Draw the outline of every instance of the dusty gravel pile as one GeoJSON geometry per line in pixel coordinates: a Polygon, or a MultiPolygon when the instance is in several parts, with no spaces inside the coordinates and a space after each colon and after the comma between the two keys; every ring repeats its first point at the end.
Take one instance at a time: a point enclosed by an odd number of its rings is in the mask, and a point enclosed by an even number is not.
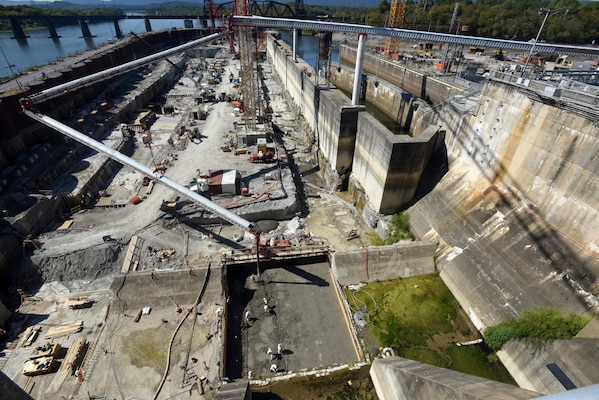
{"type": "Polygon", "coordinates": [[[64,281],[80,279],[93,279],[111,274],[120,270],[119,255],[123,251],[124,246],[114,242],[108,242],[90,247],[84,250],[63,254],[56,256],[46,256],[43,254],[33,254],[30,261],[39,269],[45,281],[64,281]]]}

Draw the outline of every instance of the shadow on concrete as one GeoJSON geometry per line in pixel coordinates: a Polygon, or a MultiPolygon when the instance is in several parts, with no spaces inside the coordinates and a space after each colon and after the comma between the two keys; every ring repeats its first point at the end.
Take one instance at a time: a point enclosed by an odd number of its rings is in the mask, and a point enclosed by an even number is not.
{"type": "Polygon", "coordinates": [[[47,320],[50,314],[24,314],[16,312],[8,319],[6,329],[6,335],[1,336],[0,345],[2,349],[6,348],[8,343],[17,339],[19,335],[25,331],[28,327],[36,325],[45,325],[41,322],[47,320]]]}
{"type": "Polygon", "coordinates": [[[302,269],[295,265],[286,265],[282,267],[282,268],[292,273],[309,281],[310,282],[292,282],[270,281],[270,283],[276,283],[297,284],[305,284],[321,286],[329,286],[329,283],[325,280],[303,269],[302,269]]]}
{"type": "MultiPolygon", "coordinates": [[[[270,392],[264,393],[256,392],[252,392],[252,397],[250,397],[254,400],[283,400],[281,397],[275,394],[270,392]]],[[[271,389],[266,389],[269,390],[271,389]]]]}
{"type": "Polygon", "coordinates": [[[449,165],[447,149],[443,140],[442,145],[432,155],[427,165],[422,174],[414,196],[409,205],[410,206],[415,204],[433,190],[449,170],[448,165],[449,165]]]}
{"type": "Polygon", "coordinates": [[[253,268],[243,268],[233,273],[229,273],[227,279],[227,296],[228,305],[227,308],[227,329],[226,333],[227,337],[226,354],[226,376],[233,379],[238,379],[242,377],[243,371],[243,349],[244,345],[242,331],[255,324],[257,320],[256,315],[250,315],[247,321],[245,317],[245,312],[248,308],[248,304],[253,297],[255,291],[246,287],[246,281],[253,272],[253,268]]]}

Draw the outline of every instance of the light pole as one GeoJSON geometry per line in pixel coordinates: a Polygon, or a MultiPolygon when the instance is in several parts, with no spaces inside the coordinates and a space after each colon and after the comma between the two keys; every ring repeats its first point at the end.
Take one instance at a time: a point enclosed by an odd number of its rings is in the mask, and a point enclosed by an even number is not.
{"type": "Polygon", "coordinates": [[[548,17],[558,14],[560,12],[565,11],[568,15],[570,11],[569,6],[564,8],[552,9],[540,8],[538,14],[541,15],[544,13],[545,15],[536,37],[532,45],[524,66],[521,77],[525,75],[527,66],[532,55],[548,17]]]}
{"type": "Polygon", "coordinates": [[[17,78],[17,76],[13,70],[12,68],[14,65],[9,62],[6,55],[1,47],[0,46],[0,51],[2,54],[2,55],[6,62],[6,65],[9,69],[11,73],[13,78],[17,84],[20,90],[21,89],[22,89],[21,85],[17,78]]]}

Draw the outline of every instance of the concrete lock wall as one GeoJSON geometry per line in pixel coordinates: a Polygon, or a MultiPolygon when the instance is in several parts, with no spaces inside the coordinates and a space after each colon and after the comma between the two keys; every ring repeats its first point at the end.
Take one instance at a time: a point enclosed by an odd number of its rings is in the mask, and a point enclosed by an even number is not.
{"type": "MultiPolygon", "coordinates": [[[[390,83],[395,81],[398,77],[394,77],[394,80],[384,81],[380,81],[375,77],[368,75],[365,80],[366,84],[365,99],[368,103],[374,104],[389,117],[402,126],[406,132],[410,130],[410,123],[412,118],[414,103],[417,97],[390,83]]],[[[337,87],[346,92],[350,92],[353,90],[354,70],[344,66],[338,66],[331,69],[330,78],[331,82],[337,87]]]]}
{"type": "MultiPolygon", "coordinates": [[[[463,94],[470,90],[466,88],[460,88],[437,79],[433,75],[437,73],[432,67],[426,66],[424,71],[409,68],[414,66],[415,61],[409,61],[406,65],[406,60],[397,61],[389,60],[381,60],[373,54],[367,52],[364,57],[364,62],[363,67],[364,71],[374,75],[388,82],[392,82],[404,90],[415,95],[429,103],[436,104],[445,100],[454,94],[463,94]]],[[[355,64],[357,49],[343,44],[340,49],[340,61],[351,65],[355,64]]]]}
{"type": "Polygon", "coordinates": [[[436,123],[448,132],[446,142],[450,158],[462,156],[469,157],[491,182],[503,183],[534,204],[534,208],[552,225],[576,244],[594,253],[599,254],[599,190],[599,164],[597,160],[599,145],[596,122],[565,108],[543,103],[536,94],[524,91],[515,86],[499,82],[487,81],[474,110],[457,118],[453,110],[444,107],[435,112],[419,110],[415,113],[421,127],[436,123]]]}
{"type": "Polygon", "coordinates": [[[415,139],[407,135],[396,135],[387,129],[375,118],[369,114],[363,113],[359,116],[352,173],[361,184],[370,204],[374,206],[375,212],[392,213],[409,203],[416,191],[422,172],[426,166],[434,149],[438,146],[439,128],[432,126],[415,139]]]}
{"type": "Polygon", "coordinates": [[[437,246],[437,242],[401,242],[389,246],[369,247],[357,250],[335,252],[331,261],[333,272],[337,280],[342,286],[359,283],[410,277],[434,273],[435,269],[434,257],[437,246]]]}
{"type": "Polygon", "coordinates": [[[344,94],[337,90],[330,91],[322,91],[319,112],[318,144],[323,154],[327,159],[334,170],[341,174],[347,172],[351,169],[353,161],[358,115],[362,108],[348,105],[348,99],[344,94]]]}
{"type": "Polygon", "coordinates": [[[292,58],[292,52],[290,47],[285,42],[276,39],[270,34],[267,41],[267,53],[275,71],[277,71],[283,85],[299,110],[309,124],[313,127],[316,120],[315,97],[315,86],[314,82],[315,76],[310,66],[302,62],[295,63],[292,58]],[[301,71],[303,66],[307,72],[301,71]],[[310,78],[307,73],[311,74],[310,78]]]}
{"type": "MultiPolygon", "coordinates": [[[[311,68],[302,62],[294,63],[290,56],[290,49],[287,44],[269,35],[267,45],[267,52],[269,59],[293,102],[301,105],[301,111],[310,125],[317,128],[320,148],[333,169],[342,174],[348,172],[350,168],[356,184],[352,189],[362,193],[368,199],[369,205],[375,212],[392,213],[405,206],[413,197],[422,173],[430,158],[431,153],[438,145],[438,129],[431,129],[416,139],[406,135],[395,135],[373,117],[366,113],[359,113],[361,108],[352,107],[348,98],[335,88],[316,88],[314,79],[309,78],[307,73],[311,73],[311,68]]],[[[380,93],[388,93],[381,88],[380,93]]]]}

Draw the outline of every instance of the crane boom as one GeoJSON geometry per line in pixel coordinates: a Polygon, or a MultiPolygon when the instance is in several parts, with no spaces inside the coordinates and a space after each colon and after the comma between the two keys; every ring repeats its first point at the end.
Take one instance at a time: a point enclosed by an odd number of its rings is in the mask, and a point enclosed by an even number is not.
{"type": "Polygon", "coordinates": [[[230,211],[214,203],[208,199],[180,184],[170,179],[157,170],[153,170],[129,157],[52,118],[42,114],[37,113],[27,109],[22,110],[26,115],[39,122],[95,150],[104,154],[122,164],[126,165],[168,187],[172,189],[184,197],[194,202],[199,204],[217,214],[228,222],[242,227],[256,236],[260,233],[253,224],[230,211]]]}
{"type": "Polygon", "coordinates": [[[102,80],[114,77],[116,75],[127,72],[133,69],[167,57],[185,50],[208,43],[230,34],[230,32],[223,31],[165,50],[97,73],[96,73],[50,88],[29,96],[20,100],[22,107],[26,109],[34,105],[61,95],[69,91],[74,90],[97,83],[102,80]]]}

